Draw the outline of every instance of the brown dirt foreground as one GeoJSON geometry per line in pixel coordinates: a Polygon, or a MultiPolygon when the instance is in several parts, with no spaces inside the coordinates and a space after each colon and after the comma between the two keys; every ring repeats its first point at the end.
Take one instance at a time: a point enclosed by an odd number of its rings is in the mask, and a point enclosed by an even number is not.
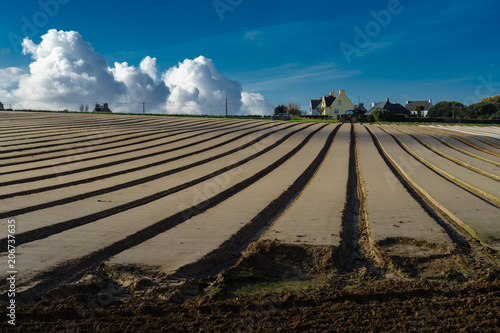
{"type": "Polygon", "coordinates": [[[43,301],[33,306],[19,308],[18,326],[14,329],[4,327],[1,331],[24,332],[237,332],[289,332],[293,331],[376,332],[500,332],[500,282],[497,278],[492,281],[484,281],[460,284],[447,284],[418,281],[377,281],[339,287],[333,279],[328,287],[320,291],[312,291],[299,295],[284,295],[268,294],[246,298],[210,299],[205,296],[179,305],[156,302],[152,300],[135,298],[125,302],[118,302],[104,309],[87,310],[88,319],[82,319],[81,302],[78,297],[57,301],[43,301]]]}
{"type": "Polygon", "coordinates": [[[500,332],[500,267],[497,261],[483,255],[478,261],[444,260],[438,255],[436,265],[423,265],[417,260],[392,265],[385,269],[372,265],[369,259],[352,256],[341,262],[342,251],[332,246],[286,245],[271,241],[251,243],[237,263],[214,277],[194,279],[174,279],[161,273],[153,267],[111,266],[104,262],[96,269],[90,270],[73,283],[63,284],[43,295],[38,302],[16,307],[16,327],[8,324],[5,303],[1,303],[0,314],[3,319],[0,332],[287,332],[500,332]]]}

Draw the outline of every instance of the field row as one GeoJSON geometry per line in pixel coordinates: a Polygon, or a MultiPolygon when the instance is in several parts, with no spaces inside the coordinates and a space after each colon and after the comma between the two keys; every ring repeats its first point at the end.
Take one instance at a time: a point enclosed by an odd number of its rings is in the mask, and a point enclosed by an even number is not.
{"type": "Polygon", "coordinates": [[[499,206],[500,199],[500,141],[497,128],[378,125],[321,124],[238,120],[3,112],[0,118],[0,190],[2,231],[0,237],[2,252],[6,249],[7,219],[15,219],[17,228],[18,284],[24,297],[28,298],[54,287],[103,262],[110,269],[137,267],[158,272],[172,278],[208,276],[229,266],[250,243],[256,241],[332,247],[339,268],[352,266],[358,256],[369,256],[382,266],[388,259],[419,257],[421,262],[449,256],[474,239],[494,250],[500,250],[499,206]]]}

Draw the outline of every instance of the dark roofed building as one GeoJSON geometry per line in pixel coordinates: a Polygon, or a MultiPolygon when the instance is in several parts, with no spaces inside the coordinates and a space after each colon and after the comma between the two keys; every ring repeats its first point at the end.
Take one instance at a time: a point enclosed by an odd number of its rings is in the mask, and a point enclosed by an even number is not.
{"type": "Polygon", "coordinates": [[[95,109],[94,108],[93,112],[112,113],[108,106],[108,103],[104,103],[102,106],[98,104],[96,104],[95,109]]]}
{"type": "Polygon", "coordinates": [[[331,96],[325,96],[324,99],[326,108],[327,107],[331,107],[333,103],[336,99],[336,96],[335,96],[329,95],[331,96]]]}
{"type": "Polygon", "coordinates": [[[321,114],[321,107],[322,99],[317,99],[319,100],[311,100],[310,103],[310,114],[313,115],[317,115],[321,114]]]}
{"type": "Polygon", "coordinates": [[[359,105],[355,105],[354,108],[355,110],[359,110],[360,112],[364,114],[368,112],[368,110],[364,107],[364,103],[360,103],[359,105]]]}
{"type": "Polygon", "coordinates": [[[417,110],[416,112],[415,109],[418,105],[422,105],[425,107],[424,108],[421,113],[423,117],[426,117],[430,108],[433,106],[432,99],[430,99],[426,101],[407,101],[406,104],[406,109],[408,109],[411,113],[416,115],[417,114],[417,110]]]}
{"type": "Polygon", "coordinates": [[[389,99],[385,100],[387,101],[377,103],[373,103],[371,108],[370,109],[367,113],[367,114],[371,114],[374,110],[387,110],[392,114],[403,114],[408,116],[411,115],[411,112],[400,104],[398,103],[391,103],[389,99]]]}

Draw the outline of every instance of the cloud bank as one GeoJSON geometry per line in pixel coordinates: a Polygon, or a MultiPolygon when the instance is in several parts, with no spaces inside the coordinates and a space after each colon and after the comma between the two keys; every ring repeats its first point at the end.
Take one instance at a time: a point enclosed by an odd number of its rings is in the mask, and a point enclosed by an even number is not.
{"type": "Polygon", "coordinates": [[[213,61],[202,56],[195,59],[187,59],[159,75],[156,63],[157,59],[146,56],[137,67],[124,62],[120,63],[116,62],[110,67],[107,60],[93,49],[90,43],[86,42],[78,32],[49,30],[38,45],[26,37],[22,43],[24,55],[30,55],[33,61],[29,66],[29,72],[13,67],[0,69],[0,101],[9,102],[14,108],[49,109],[57,110],[65,108],[77,109],[79,104],[88,104],[108,102],[112,111],[123,112],[142,112],[142,103],[146,103],[148,112],[173,114],[177,113],[221,115],[225,113],[226,97],[232,114],[254,114],[262,115],[272,113],[273,108],[261,94],[244,92],[240,83],[233,81],[219,73],[213,61]]]}

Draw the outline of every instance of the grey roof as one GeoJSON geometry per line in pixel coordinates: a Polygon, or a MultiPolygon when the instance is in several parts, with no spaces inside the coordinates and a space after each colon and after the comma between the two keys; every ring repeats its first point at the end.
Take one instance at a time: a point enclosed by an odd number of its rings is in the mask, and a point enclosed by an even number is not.
{"type": "Polygon", "coordinates": [[[400,104],[398,103],[391,103],[388,101],[383,101],[385,102],[380,102],[375,104],[367,113],[367,114],[371,114],[373,110],[383,110],[383,109],[387,110],[392,114],[402,114],[411,115],[411,112],[400,104]]]}
{"type": "Polygon", "coordinates": [[[428,111],[430,109],[431,105],[431,104],[429,100],[425,101],[408,101],[406,107],[409,111],[414,111],[416,106],[421,105],[425,106],[424,107],[424,111],[428,111]]]}
{"type": "Polygon", "coordinates": [[[320,99],[316,100],[311,100],[311,109],[316,109],[322,102],[322,100],[320,99]]]}
{"type": "Polygon", "coordinates": [[[324,98],[326,103],[326,107],[330,107],[336,99],[336,97],[334,96],[325,96],[324,98]]]}
{"type": "Polygon", "coordinates": [[[365,108],[363,103],[362,103],[358,105],[354,105],[354,109],[358,109],[365,112],[365,114],[368,110],[365,108]]]}
{"type": "Polygon", "coordinates": [[[94,108],[93,112],[103,112],[112,113],[108,106],[108,103],[104,103],[102,106],[98,104],[96,104],[95,109],[94,108]]]}

